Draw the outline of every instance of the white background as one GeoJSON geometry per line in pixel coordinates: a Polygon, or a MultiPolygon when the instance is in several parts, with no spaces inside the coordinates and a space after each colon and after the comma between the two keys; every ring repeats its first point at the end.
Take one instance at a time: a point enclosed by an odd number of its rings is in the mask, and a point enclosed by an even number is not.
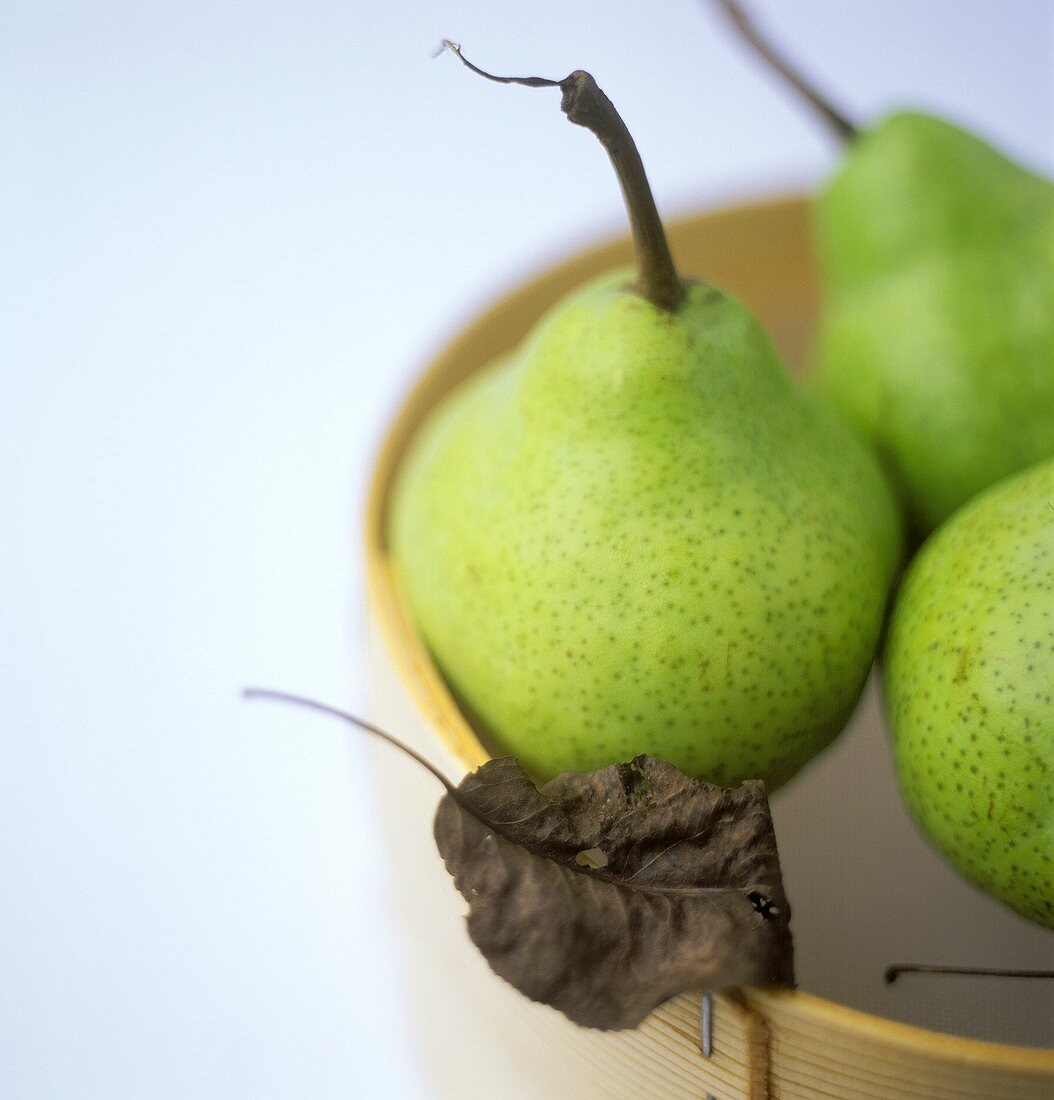
{"type": "MultiPolygon", "coordinates": [[[[395,948],[380,917],[389,868],[374,849],[371,794],[354,734],[310,714],[238,699],[240,686],[256,682],[366,708],[359,526],[369,466],[386,422],[429,352],[485,302],[566,250],[622,228],[620,196],[601,148],[559,114],[556,93],[486,85],[432,50],[445,34],[491,70],[561,77],[575,67],[592,70],[635,132],[663,212],[818,182],[836,161],[828,136],[741,48],[699,0],[323,2],[7,0],[0,15],[0,537],[3,712],[0,770],[0,1095],[7,1097],[420,1097],[385,967],[395,948]]],[[[857,119],[901,103],[934,109],[967,123],[1034,167],[1054,171],[1054,6],[1047,0],[755,0],[752,10],[857,119]]]]}

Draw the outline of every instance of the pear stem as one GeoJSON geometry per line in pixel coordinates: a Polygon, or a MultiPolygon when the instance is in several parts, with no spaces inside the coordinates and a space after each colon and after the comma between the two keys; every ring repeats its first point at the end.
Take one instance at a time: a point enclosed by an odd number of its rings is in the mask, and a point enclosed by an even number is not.
{"type": "Polygon", "coordinates": [[[533,87],[559,87],[562,92],[561,108],[571,122],[589,129],[605,147],[617,174],[629,216],[638,272],[637,291],[657,307],[670,312],[675,311],[684,299],[685,287],[676,270],[666,237],[639,153],[628,129],[611,102],[590,74],[578,69],[562,80],[533,77],[514,77],[496,76],[481,69],[464,57],[459,46],[445,39],[442,46],[455,54],[467,68],[490,81],[533,87]]]}
{"type": "Polygon", "coordinates": [[[841,142],[847,144],[857,137],[858,129],[840,110],[836,109],[828,98],[809,80],[783,57],[761,33],[737,0],[717,0],[718,5],[731,21],[741,36],[762,59],[803,97],[823,119],[841,142]]]}

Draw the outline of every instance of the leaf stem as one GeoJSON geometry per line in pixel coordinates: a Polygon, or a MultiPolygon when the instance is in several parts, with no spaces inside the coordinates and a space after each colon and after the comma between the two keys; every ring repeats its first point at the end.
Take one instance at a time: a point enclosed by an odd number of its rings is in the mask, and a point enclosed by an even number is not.
{"type": "Polygon", "coordinates": [[[945,966],[907,964],[889,965],[884,972],[884,983],[893,984],[901,974],[908,973],[1003,977],[1018,978],[1054,978],[1054,971],[1046,970],[945,966]]]}
{"type": "Polygon", "coordinates": [[[242,697],[248,700],[261,699],[288,703],[310,709],[342,719],[376,736],[395,747],[429,771],[453,797],[458,798],[457,789],[445,775],[429,761],[406,744],[380,728],[356,716],[315,700],[298,695],[262,688],[245,688],[242,697]]]}
{"type": "Polygon", "coordinates": [[[756,25],[737,0],[717,0],[718,6],[722,8],[741,36],[758,55],[808,102],[833,131],[840,142],[849,143],[857,137],[858,129],[824,94],[779,52],[758,29],[756,25]]]}
{"type": "MultiPolygon", "coordinates": [[[[377,726],[350,713],[308,697],[270,689],[250,687],[242,690],[242,697],[247,700],[262,700],[282,702],[309,709],[338,718],[378,737],[420,764],[441,783],[457,806],[483,826],[518,847],[525,847],[524,842],[511,834],[500,822],[489,820],[471,802],[437,767],[405,743],[377,726]]],[[[759,893],[751,887],[720,887],[641,884],[600,871],[557,860],[552,860],[567,869],[630,891],[647,895],[688,896],[737,892],[748,896],[759,913],[768,918],[751,895],[759,893]]]]}
{"type": "Polygon", "coordinates": [[[684,298],[684,285],[677,272],[640,155],[628,129],[611,102],[588,72],[577,70],[561,81],[538,77],[516,77],[496,76],[481,69],[466,59],[457,44],[444,40],[443,46],[452,52],[473,72],[494,82],[532,87],[559,87],[562,92],[561,108],[571,122],[589,129],[600,141],[607,151],[619,180],[630,221],[638,272],[637,292],[661,309],[674,312],[684,298]]]}

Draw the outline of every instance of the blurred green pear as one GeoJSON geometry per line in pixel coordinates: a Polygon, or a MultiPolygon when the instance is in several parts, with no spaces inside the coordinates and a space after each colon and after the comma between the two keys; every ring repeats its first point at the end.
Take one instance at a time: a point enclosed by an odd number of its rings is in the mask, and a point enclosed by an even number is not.
{"type": "Polygon", "coordinates": [[[817,109],[845,143],[843,162],[814,203],[815,239],[823,296],[814,370],[817,387],[835,402],[876,449],[894,475],[916,536],[922,537],[983,488],[1054,453],[1054,184],[1008,159],[981,139],[941,119],[915,112],[900,112],[861,130],[850,122],[770,45],[735,0],[720,3],[753,48],[817,109]]]}

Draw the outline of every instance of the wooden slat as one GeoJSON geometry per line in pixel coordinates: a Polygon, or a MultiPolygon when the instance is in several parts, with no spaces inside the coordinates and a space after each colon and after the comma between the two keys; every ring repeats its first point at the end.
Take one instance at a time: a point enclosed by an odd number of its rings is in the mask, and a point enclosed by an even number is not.
{"type": "Polygon", "coordinates": [[[772,1035],[770,1061],[775,1098],[856,1097],[882,1099],[892,1097],[920,1100],[1049,1100],[1054,1096],[1054,1053],[950,1036],[876,1017],[799,992],[747,990],[742,995],[769,1022],[772,1035]]]}

